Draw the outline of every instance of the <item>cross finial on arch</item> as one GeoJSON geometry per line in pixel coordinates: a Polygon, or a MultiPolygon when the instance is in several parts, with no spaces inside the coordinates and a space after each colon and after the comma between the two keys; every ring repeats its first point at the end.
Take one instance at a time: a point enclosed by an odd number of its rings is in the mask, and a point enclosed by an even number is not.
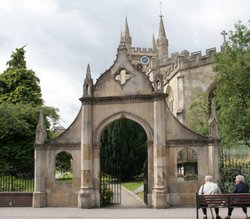
{"type": "Polygon", "coordinates": [[[221,33],[221,34],[223,37],[223,43],[226,43],[226,35],[228,35],[228,34],[224,29],[221,33]]]}

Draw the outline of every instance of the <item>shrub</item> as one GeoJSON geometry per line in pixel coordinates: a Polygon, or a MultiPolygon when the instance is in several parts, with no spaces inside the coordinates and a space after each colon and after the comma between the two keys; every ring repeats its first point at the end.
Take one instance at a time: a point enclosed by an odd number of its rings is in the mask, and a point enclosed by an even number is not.
{"type": "Polygon", "coordinates": [[[101,205],[104,206],[110,205],[112,203],[113,195],[114,195],[113,191],[109,188],[108,187],[105,183],[101,192],[101,205]]]}

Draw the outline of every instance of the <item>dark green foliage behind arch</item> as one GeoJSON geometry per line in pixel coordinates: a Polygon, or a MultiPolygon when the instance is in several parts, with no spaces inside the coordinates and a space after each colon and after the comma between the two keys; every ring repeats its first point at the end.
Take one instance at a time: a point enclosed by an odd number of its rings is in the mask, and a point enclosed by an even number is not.
{"type": "Polygon", "coordinates": [[[110,124],[105,128],[101,136],[101,164],[102,166],[102,162],[111,163],[119,163],[121,168],[121,180],[127,180],[135,178],[137,176],[142,174],[144,165],[147,158],[147,137],[145,132],[141,126],[137,123],[133,121],[126,119],[121,119],[110,124]]]}

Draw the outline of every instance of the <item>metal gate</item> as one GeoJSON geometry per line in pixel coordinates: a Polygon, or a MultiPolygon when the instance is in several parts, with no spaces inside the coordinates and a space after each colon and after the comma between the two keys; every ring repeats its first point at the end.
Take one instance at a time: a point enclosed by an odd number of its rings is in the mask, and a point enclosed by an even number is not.
{"type": "Polygon", "coordinates": [[[117,163],[115,163],[101,162],[101,167],[100,186],[100,187],[101,206],[105,206],[113,204],[120,204],[121,202],[121,184],[120,169],[120,165],[117,163]]]}

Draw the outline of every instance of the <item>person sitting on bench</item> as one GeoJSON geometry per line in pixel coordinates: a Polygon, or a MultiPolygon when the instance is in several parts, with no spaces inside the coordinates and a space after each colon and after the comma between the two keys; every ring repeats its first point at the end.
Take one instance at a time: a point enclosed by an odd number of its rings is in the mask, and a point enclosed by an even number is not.
{"type": "MultiPolygon", "coordinates": [[[[216,183],[212,182],[213,181],[213,177],[208,175],[209,176],[205,176],[205,180],[204,178],[205,184],[200,187],[199,191],[199,195],[206,195],[221,194],[221,191],[219,187],[216,183]]],[[[221,217],[219,215],[219,208],[215,208],[216,218],[217,219],[221,219],[221,217]]],[[[207,219],[207,210],[206,208],[202,208],[202,210],[204,215],[203,219],[207,219]]],[[[212,214],[212,211],[211,212],[212,214]]]]}
{"type": "MultiPolygon", "coordinates": [[[[249,193],[249,189],[248,184],[245,183],[245,179],[244,176],[240,175],[237,175],[235,179],[235,184],[234,188],[233,193],[249,193]]],[[[228,216],[224,219],[230,219],[230,218],[232,214],[232,212],[234,208],[228,208],[228,216]]],[[[250,219],[250,217],[248,217],[247,212],[247,207],[242,207],[244,214],[245,212],[246,218],[246,219],[250,219]]]]}

